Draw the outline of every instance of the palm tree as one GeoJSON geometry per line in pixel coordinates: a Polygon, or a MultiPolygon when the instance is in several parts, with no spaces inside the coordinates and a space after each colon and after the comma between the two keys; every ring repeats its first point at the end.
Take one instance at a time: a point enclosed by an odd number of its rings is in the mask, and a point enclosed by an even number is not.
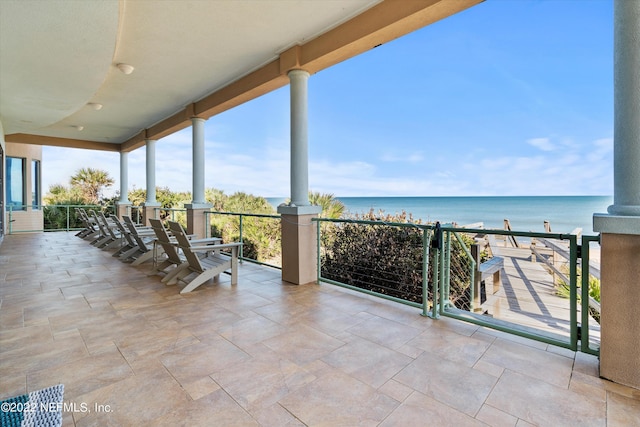
{"type": "Polygon", "coordinates": [[[212,210],[217,211],[224,211],[225,202],[229,199],[229,196],[225,195],[223,190],[212,188],[206,188],[205,191],[205,200],[212,204],[212,210]]]}
{"type": "Polygon", "coordinates": [[[322,194],[318,192],[309,192],[309,202],[313,205],[317,205],[321,207],[322,211],[318,217],[336,219],[340,218],[344,212],[345,206],[339,199],[335,198],[333,194],[327,193],[322,194]]]}
{"type": "Polygon", "coordinates": [[[90,168],[81,168],[71,177],[70,182],[71,186],[79,189],[84,198],[90,203],[95,204],[99,204],[100,194],[104,187],[108,187],[114,184],[114,180],[109,176],[108,172],[102,170],[90,168]]]}

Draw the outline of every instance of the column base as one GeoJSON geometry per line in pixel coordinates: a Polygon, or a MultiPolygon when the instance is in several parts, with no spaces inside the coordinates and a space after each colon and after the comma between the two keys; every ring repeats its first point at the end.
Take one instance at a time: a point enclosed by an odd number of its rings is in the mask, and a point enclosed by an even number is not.
{"type": "Polygon", "coordinates": [[[317,212],[312,214],[297,215],[283,214],[280,207],[278,210],[281,214],[282,248],[282,280],[298,285],[310,283],[317,281],[317,234],[316,225],[311,219],[318,217],[319,207],[313,206],[317,212]]]}
{"type": "Polygon", "coordinates": [[[159,215],[156,215],[156,209],[161,207],[161,204],[157,203],[142,203],[142,223],[148,226],[150,225],[149,218],[159,218],[159,215]]]}
{"type": "Polygon", "coordinates": [[[597,213],[593,215],[593,228],[595,232],[619,234],[627,234],[640,235],[640,216],[636,216],[614,215],[602,213],[597,213]]]}
{"type": "Polygon", "coordinates": [[[130,209],[132,205],[132,203],[127,201],[128,202],[116,202],[116,211],[115,213],[117,217],[121,218],[125,215],[131,216],[130,215],[130,209]]]}
{"type": "Polygon", "coordinates": [[[185,207],[187,211],[186,215],[187,219],[187,233],[195,235],[199,238],[204,238],[208,235],[207,228],[209,226],[206,222],[206,217],[205,212],[211,209],[211,204],[186,204],[185,207]]]}
{"type": "Polygon", "coordinates": [[[637,282],[640,275],[640,235],[602,233],[601,238],[601,328],[600,373],[601,377],[621,384],[640,389],[640,355],[637,349],[637,343],[640,336],[640,287],[637,282]]]}

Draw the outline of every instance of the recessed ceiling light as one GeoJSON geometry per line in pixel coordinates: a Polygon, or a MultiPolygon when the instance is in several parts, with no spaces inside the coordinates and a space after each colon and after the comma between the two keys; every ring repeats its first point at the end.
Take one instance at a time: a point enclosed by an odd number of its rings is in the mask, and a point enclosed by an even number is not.
{"type": "Polygon", "coordinates": [[[122,63],[118,63],[117,66],[118,69],[123,73],[127,75],[131,74],[134,70],[134,67],[128,64],[122,63]]]}
{"type": "Polygon", "coordinates": [[[75,128],[78,131],[82,131],[84,128],[84,126],[79,125],[75,125],[71,127],[75,128]]]}
{"type": "Polygon", "coordinates": [[[103,105],[99,103],[88,103],[87,105],[94,109],[95,110],[101,110],[103,107],[103,105]]]}

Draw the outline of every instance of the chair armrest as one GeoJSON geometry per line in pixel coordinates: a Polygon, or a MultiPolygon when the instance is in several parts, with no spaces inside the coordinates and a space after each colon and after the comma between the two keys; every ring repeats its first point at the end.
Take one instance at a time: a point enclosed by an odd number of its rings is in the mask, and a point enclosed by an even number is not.
{"type": "Polygon", "coordinates": [[[189,248],[192,251],[196,252],[200,252],[204,251],[206,252],[214,250],[229,248],[239,247],[243,245],[243,243],[236,242],[232,242],[234,243],[219,244],[204,246],[193,246],[189,248]]]}
{"type": "Polygon", "coordinates": [[[193,244],[196,243],[201,244],[214,243],[220,243],[222,242],[222,238],[214,237],[210,238],[200,239],[192,239],[189,241],[193,244]]]}

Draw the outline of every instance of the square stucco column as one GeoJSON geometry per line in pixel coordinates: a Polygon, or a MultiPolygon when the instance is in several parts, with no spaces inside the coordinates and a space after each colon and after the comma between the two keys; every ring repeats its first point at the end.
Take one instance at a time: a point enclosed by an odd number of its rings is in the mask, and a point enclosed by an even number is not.
{"type": "MultiPolygon", "coordinates": [[[[295,284],[305,284],[317,281],[317,232],[316,223],[311,220],[318,217],[319,209],[317,213],[299,214],[291,214],[281,213],[282,251],[282,280],[295,284]]],[[[306,208],[317,208],[314,206],[310,206],[306,208]]]]}
{"type": "Polygon", "coordinates": [[[142,206],[142,224],[145,225],[150,226],[149,218],[157,218],[156,213],[156,208],[158,208],[162,206],[158,203],[144,203],[142,206]]]}
{"type": "Polygon", "coordinates": [[[211,209],[211,205],[205,204],[188,204],[184,206],[187,210],[186,217],[187,215],[187,233],[195,235],[199,238],[203,238],[207,237],[207,229],[208,225],[206,222],[206,217],[205,212],[211,209]]]}
{"type": "Polygon", "coordinates": [[[636,388],[640,388],[640,352],[637,347],[640,339],[640,235],[613,234],[603,233],[601,237],[602,252],[601,257],[601,326],[600,375],[610,380],[636,388]]]}
{"type": "Polygon", "coordinates": [[[129,210],[131,206],[131,203],[126,203],[116,202],[116,216],[118,216],[118,218],[122,218],[124,214],[125,215],[129,215],[129,210]]]}

